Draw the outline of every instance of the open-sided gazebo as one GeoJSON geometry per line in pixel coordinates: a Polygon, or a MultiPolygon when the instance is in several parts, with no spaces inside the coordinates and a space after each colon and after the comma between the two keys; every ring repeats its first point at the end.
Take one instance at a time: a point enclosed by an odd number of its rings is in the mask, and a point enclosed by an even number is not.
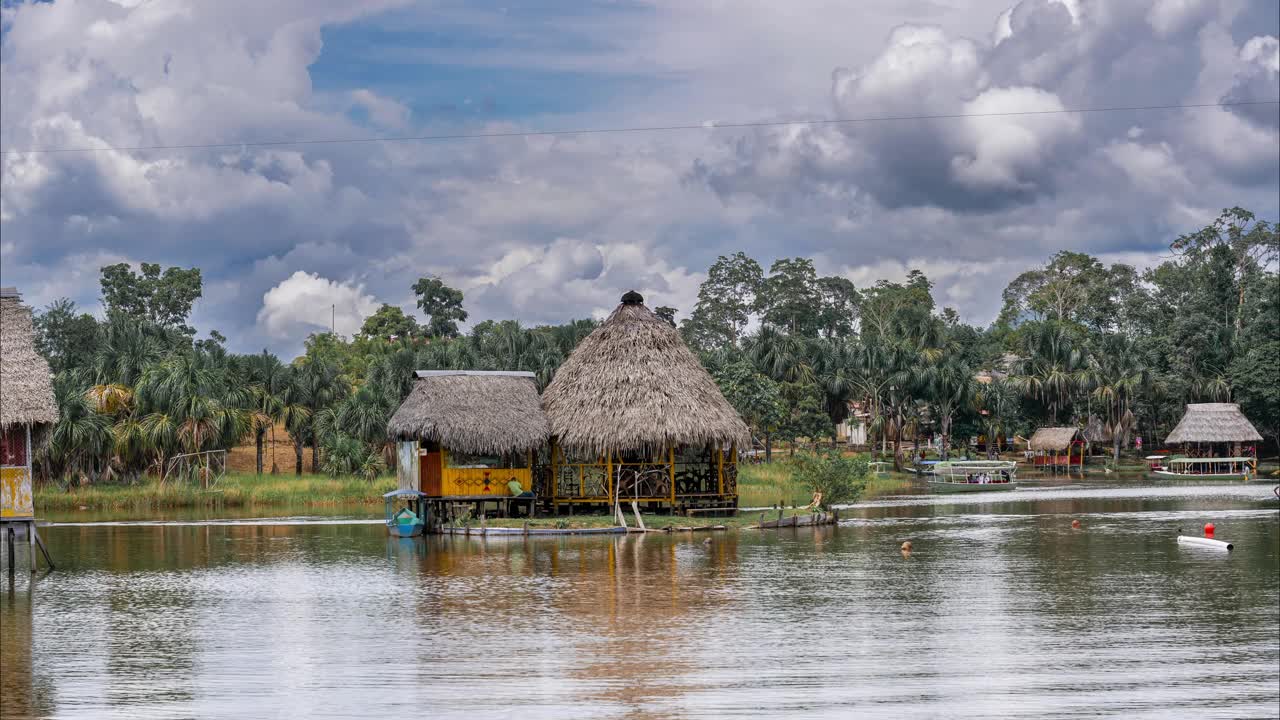
{"type": "Polygon", "coordinates": [[[671,509],[702,508],[737,508],[737,449],[750,442],[749,430],[674,327],[645,307],[641,294],[630,291],[604,323],[583,340],[559,369],[541,397],[550,423],[552,439],[548,469],[536,488],[540,496],[551,498],[553,505],[611,504],[623,499],[671,509]]]}

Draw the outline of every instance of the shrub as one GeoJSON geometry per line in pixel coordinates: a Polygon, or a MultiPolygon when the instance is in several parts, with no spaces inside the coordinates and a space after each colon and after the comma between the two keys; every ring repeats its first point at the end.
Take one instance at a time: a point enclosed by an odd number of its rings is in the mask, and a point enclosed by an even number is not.
{"type": "Polygon", "coordinates": [[[867,483],[868,463],[865,457],[843,457],[836,451],[823,450],[797,454],[795,461],[795,482],[814,492],[822,492],[821,504],[824,509],[836,504],[855,502],[860,497],[867,483]]]}

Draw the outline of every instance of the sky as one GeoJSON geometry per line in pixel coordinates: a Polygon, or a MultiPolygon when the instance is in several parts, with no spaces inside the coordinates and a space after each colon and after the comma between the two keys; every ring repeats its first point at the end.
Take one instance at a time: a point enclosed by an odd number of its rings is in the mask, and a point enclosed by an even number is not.
{"type": "Polygon", "coordinates": [[[414,310],[413,282],[431,274],[464,291],[471,320],[515,318],[528,325],[606,314],[629,288],[686,316],[715,257],[742,250],[766,265],[780,257],[809,256],[823,275],[844,275],[861,288],[920,268],[935,284],[935,298],[974,325],[993,320],[1006,282],[1064,248],[1146,268],[1167,258],[1171,239],[1209,223],[1225,207],[1241,205],[1272,221],[1280,217],[1280,105],[811,124],[800,120],[955,115],[1276,100],[1280,95],[1280,4],[1272,0],[794,0],[401,1],[397,0],[59,0],[35,3],[0,0],[0,284],[17,286],[36,308],[65,296],[98,313],[98,269],[115,262],[200,266],[206,288],[192,315],[201,335],[217,328],[234,351],[297,354],[307,334],[335,326],[348,335],[383,302],[414,310]],[[488,133],[508,137],[402,142],[252,146],[257,142],[488,133]],[[704,125],[694,130],[538,136],[534,130],[704,125]],[[209,144],[214,149],[118,150],[112,148],[209,144]],[[741,130],[711,126],[745,121],[783,124],[741,130]]]}

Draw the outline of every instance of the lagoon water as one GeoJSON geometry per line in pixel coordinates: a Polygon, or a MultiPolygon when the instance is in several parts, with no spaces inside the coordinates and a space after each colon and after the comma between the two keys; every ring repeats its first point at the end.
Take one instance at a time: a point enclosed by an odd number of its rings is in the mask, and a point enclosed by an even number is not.
{"type": "Polygon", "coordinates": [[[1076,482],[986,495],[889,497],[852,508],[839,527],[768,532],[667,535],[530,539],[388,539],[383,527],[351,512],[316,518],[57,523],[41,530],[61,568],[30,583],[24,568],[0,593],[0,715],[5,718],[462,717],[574,718],[583,717],[1168,717],[1280,717],[1280,512],[1271,485],[1103,485],[1076,482]],[[1233,553],[1178,546],[1178,528],[1193,532],[1209,521],[1238,548],[1233,553]],[[898,547],[909,538],[915,551],[905,558],[898,547]]]}

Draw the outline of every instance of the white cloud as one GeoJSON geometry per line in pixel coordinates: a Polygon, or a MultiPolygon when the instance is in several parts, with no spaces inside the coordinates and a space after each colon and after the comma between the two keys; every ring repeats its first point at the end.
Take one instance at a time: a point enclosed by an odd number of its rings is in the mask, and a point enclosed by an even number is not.
{"type": "Polygon", "coordinates": [[[310,333],[335,328],[338,334],[350,336],[358,332],[365,318],[376,310],[380,304],[374,297],[365,293],[363,285],[355,285],[327,279],[315,274],[297,271],[265,293],[262,298],[262,306],[257,315],[257,323],[266,334],[277,339],[291,339],[310,333]]]}
{"type": "Polygon", "coordinates": [[[387,128],[403,128],[408,124],[410,113],[409,108],[396,100],[382,96],[367,88],[361,88],[350,92],[350,96],[353,103],[362,108],[367,112],[371,120],[378,125],[387,128]]]}

